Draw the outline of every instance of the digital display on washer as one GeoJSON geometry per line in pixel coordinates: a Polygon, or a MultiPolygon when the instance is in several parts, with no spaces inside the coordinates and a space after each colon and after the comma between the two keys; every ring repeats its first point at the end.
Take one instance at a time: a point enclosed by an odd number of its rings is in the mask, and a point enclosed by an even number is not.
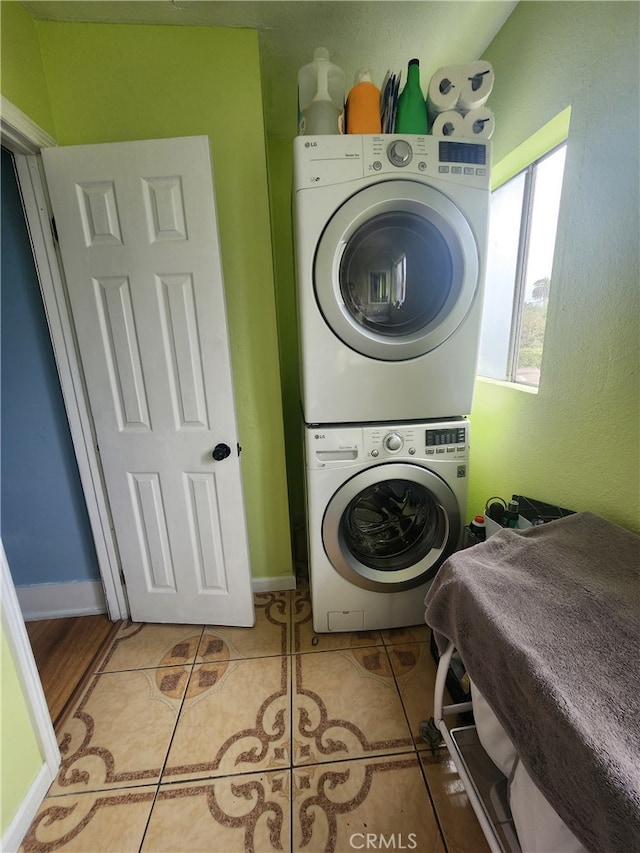
{"type": "Polygon", "coordinates": [[[486,146],[481,144],[447,141],[439,141],[439,160],[443,163],[464,163],[476,165],[486,165],[486,146]]]}
{"type": "Polygon", "coordinates": [[[459,428],[433,429],[426,430],[426,446],[430,447],[451,444],[465,444],[465,427],[459,428]]]}

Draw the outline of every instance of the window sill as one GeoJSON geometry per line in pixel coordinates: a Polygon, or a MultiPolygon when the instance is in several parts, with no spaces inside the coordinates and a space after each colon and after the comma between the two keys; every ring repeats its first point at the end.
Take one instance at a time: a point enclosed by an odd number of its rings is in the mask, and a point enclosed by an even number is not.
{"type": "Polygon", "coordinates": [[[539,390],[539,388],[535,386],[526,385],[519,383],[512,382],[504,380],[499,380],[478,375],[477,380],[487,384],[506,388],[530,394],[537,395],[539,390]]]}

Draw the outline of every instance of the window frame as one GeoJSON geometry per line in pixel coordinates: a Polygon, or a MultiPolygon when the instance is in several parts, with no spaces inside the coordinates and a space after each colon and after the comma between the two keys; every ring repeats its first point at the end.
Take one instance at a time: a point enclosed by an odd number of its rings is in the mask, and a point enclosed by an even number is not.
{"type": "MultiPolygon", "coordinates": [[[[504,282],[497,290],[486,282],[478,357],[478,378],[507,385],[537,393],[541,383],[542,354],[537,375],[530,378],[518,378],[518,365],[522,350],[522,335],[526,313],[530,266],[538,255],[530,255],[531,245],[538,245],[540,224],[536,203],[538,167],[563,148],[565,153],[557,209],[556,232],[549,261],[549,282],[553,271],[563,183],[566,169],[571,109],[570,105],[492,165],[491,200],[493,206],[496,192],[515,181],[519,182],[516,192],[521,194],[521,202],[516,199],[512,218],[513,228],[507,244],[511,246],[512,264],[511,275],[498,280],[504,282]],[[489,308],[500,290],[511,292],[510,306],[503,300],[504,309],[498,317],[489,308]],[[492,335],[502,353],[486,343],[492,335]],[[496,360],[496,355],[501,355],[502,362],[496,360]]],[[[493,256],[490,252],[487,257],[487,275],[492,270],[493,256]]],[[[494,244],[490,221],[487,249],[494,244]]],[[[545,332],[548,315],[544,312],[545,332]]],[[[496,255],[497,263],[501,254],[496,255]]]]}
{"type": "Polygon", "coordinates": [[[517,375],[521,346],[521,338],[526,286],[526,274],[529,255],[533,207],[535,199],[537,172],[539,165],[562,149],[567,149],[567,139],[565,138],[494,189],[491,194],[506,184],[524,174],[524,181],[516,263],[514,274],[513,301],[506,366],[504,381],[514,384],[537,389],[540,383],[527,382],[517,379],[517,375]]]}
{"type": "MultiPolygon", "coordinates": [[[[520,347],[520,338],[522,326],[525,284],[524,278],[529,252],[529,239],[535,183],[535,161],[523,170],[525,175],[518,241],[518,245],[514,275],[514,291],[506,367],[506,381],[516,384],[530,385],[531,383],[518,382],[516,378],[520,347]]],[[[522,173],[518,173],[509,180],[515,180],[522,173]]]]}

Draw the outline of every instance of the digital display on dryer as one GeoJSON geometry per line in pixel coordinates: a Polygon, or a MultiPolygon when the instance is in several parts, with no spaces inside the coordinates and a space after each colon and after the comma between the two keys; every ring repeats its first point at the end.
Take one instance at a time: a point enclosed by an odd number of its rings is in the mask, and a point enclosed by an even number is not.
{"type": "Polygon", "coordinates": [[[448,141],[439,141],[439,161],[443,163],[465,163],[475,165],[486,165],[486,146],[482,144],[448,141]]]}

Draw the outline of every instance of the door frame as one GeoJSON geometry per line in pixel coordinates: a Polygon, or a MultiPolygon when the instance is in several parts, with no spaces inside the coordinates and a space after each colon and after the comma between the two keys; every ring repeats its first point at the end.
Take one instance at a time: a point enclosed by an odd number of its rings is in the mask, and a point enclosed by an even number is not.
{"type": "Polygon", "coordinates": [[[17,851],[25,835],[61,765],[61,756],[47,703],[6,557],[3,546],[0,539],[0,571],[1,575],[0,612],[2,626],[24,696],[30,720],[43,762],[17,810],[4,832],[0,843],[2,850],[17,851]]]}
{"type": "Polygon", "coordinates": [[[40,154],[42,148],[56,146],[57,141],[2,95],[0,115],[0,137],[3,146],[14,155],[16,173],[59,378],[98,562],[109,618],[113,621],[129,618],[129,609],[107,497],[104,488],[102,470],[79,356],[65,290],[64,276],[51,226],[52,216],[40,154]]]}

